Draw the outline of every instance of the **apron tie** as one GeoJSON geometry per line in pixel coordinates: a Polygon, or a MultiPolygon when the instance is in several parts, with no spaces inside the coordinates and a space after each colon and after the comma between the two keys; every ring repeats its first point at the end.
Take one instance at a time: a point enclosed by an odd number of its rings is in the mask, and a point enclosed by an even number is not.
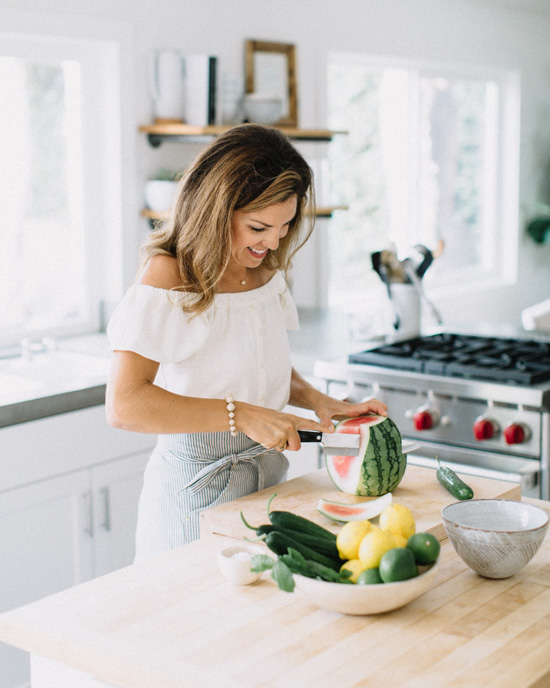
{"type": "Polygon", "coordinates": [[[193,463],[201,463],[206,464],[195,476],[195,477],[184,486],[187,491],[194,495],[202,490],[221,472],[230,468],[240,462],[252,463],[256,465],[258,470],[258,490],[264,489],[265,483],[265,473],[262,464],[256,459],[260,456],[272,451],[260,445],[256,445],[237,454],[229,454],[217,459],[191,458],[185,459],[193,463]]]}

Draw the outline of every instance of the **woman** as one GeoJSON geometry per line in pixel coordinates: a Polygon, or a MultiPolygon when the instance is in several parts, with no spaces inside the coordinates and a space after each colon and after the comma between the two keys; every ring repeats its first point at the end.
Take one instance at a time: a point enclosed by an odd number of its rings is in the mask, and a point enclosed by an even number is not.
{"type": "Polygon", "coordinates": [[[143,248],[141,272],[113,314],[107,330],[114,358],[106,395],[109,424],[126,430],[159,434],[158,442],[145,472],[136,534],[136,560],[170,549],[199,537],[199,511],[283,481],[289,464],[282,451],[300,449],[299,429],[332,432],[332,417],[386,412],[386,406],[376,400],[354,405],[330,398],[309,385],[291,366],[286,330],[298,328],[297,312],[284,277],[293,254],[307,240],[312,228],[311,169],[285,136],[275,129],[250,124],[239,126],[218,137],[202,153],[180,182],[172,215],[164,227],[153,233],[143,248]],[[313,410],[320,422],[283,412],[287,404],[313,410]]]}

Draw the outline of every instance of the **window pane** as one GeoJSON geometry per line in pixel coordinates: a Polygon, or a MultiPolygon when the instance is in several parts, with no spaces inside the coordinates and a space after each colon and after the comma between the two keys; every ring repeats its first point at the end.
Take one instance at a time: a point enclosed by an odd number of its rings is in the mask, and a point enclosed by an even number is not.
{"type": "Polygon", "coordinates": [[[331,256],[328,301],[332,306],[350,303],[350,292],[356,298],[368,299],[369,289],[380,281],[372,269],[370,254],[395,244],[400,259],[415,255],[414,246],[420,243],[434,249],[442,238],[445,243],[444,259],[435,262],[428,276],[440,285],[463,282],[467,269],[481,276],[496,268],[496,196],[498,89],[495,81],[445,75],[443,70],[428,70],[372,65],[367,58],[333,59],[328,66],[328,127],[349,132],[347,136],[338,137],[330,146],[331,192],[337,202],[348,205],[350,211],[334,217],[329,237],[331,256]],[[452,263],[445,260],[452,255],[452,263]]]}
{"type": "Polygon", "coordinates": [[[453,269],[472,268],[482,265],[484,258],[484,246],[483,233],[489,229],[484,218],[485,194],[491,193],[487,186],[491,181],[486,175],[485,159],[494,157],[495,151],[489,150],[489,137],[485,137],[488,96],[495,86],[481,81],[453,80],[438,78],[420,78],[419,89],[420,144],[419,149],[419,237],[424,244],[434,246],[439,238],[445,238],[447,252],[453,256],[453,269]]]}
{"type": "Polygon", "coordinates": [[[0,88],[3,96],[0,102],[0,120],[2,131],[0,175],[2,194],[2,206],[0,268],[0,324],[2,337],[37,330],[45,331],[70,324],[87,317],[84,275],[84,240],[83,236],[81,126],[80,66],[77,61],[36,62],[10,57],[0,57],[0,88]]]}

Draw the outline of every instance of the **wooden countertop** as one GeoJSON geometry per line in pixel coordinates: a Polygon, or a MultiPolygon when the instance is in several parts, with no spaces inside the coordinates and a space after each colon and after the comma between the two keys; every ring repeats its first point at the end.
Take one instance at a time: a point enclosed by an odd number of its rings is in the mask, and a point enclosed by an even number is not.
{"type": "MultiPolygon", "coordinates": [[[[367,499],[344,494],[336,489],[325,468],[304,476],[258,492],[213,509],[201,512],[201,534],[221,534],[239,538],[255,536],[244,525],[238,512],[242,510],[247,522],[253,525],[267,523],[266,505],[271,495],[277,492],[270,509],[292,511],[336,532],[341,525],[329,521],[316,510],[319,498],[345,502],[359,502],[367,499]]],[[[430,531],[441,540],[446,537],[440,514],[443,507],[456,500],[436,481],[435,470],[408,464],[404,477],[393,493],[393,500],[409,507],[415,516],[418,531],[430,531]]],[[[471,476],[463,476],[473,490],[476,498],[494,498],[521,499],[521,487],[512,483],[471,476]]]]}
{"type": "MultiPolygon", "coordinates": [[[[111,685],[126,688],[195,688],[199,686],[293,688],[336,685],[341,688],[382,684],[385,688],[497,688],[541,688],[550,684],[550,542],[548,537],[534,559],[518,575],[500,582],[479,577],[461,561],[446,538],[442,543],[440,579],[436,587],[404,608],[384,615],[356,617],[325,611],[310,604],[297,592],[290,594],[279,591],[266,573],[255,585],[240,587],[229,584],[219,573],[215,553],[234,539],[220,535],[206,535],[203,539],[146,562],[116,572],[0,616],[0,640],[71,666],[111,685]]],[[[434,478],[428,469],[407,470],[399,501],[416,500],[434,478]]],[[[280,486],[289,495],[309,494],[312,500],[322,481],[318,471],[280,486]]],[[[260,503],[258,494],[238,500],[252,520],[260,503]]],[[[412,507],[421,525],[435,519],[434,502],[425,518],[420,506],[412,507]]],[[[534,502],[550,512],[550,502],[534,502]]],[[[480,496],[489,488],[479,484],[480,496]]]]}

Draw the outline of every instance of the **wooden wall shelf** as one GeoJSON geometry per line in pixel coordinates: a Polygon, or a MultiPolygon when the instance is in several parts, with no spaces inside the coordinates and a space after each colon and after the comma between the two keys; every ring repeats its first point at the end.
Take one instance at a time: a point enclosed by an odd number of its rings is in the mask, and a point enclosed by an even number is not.
{"type": "MultiPolygon", "coordinates": [[[[150,145],[157,148],[165,139],[181,138],[189,142],[206,142],[229,130],[233,126],[198,126],[179,123],[158,123],[150,125],[143,125],[139,127],[139,131],[147,135],[150,145]]],[[[276,127],[293,139],[304,141],[330,141],[335,135],[348,133],[343,131],[334,131],[322,129],[302,129],[294,127],[281,127],[276,127]]]]}
{"type": "MultiPolygon", "coordinates": [[[[156,212],[149,209],[142,209],[141,214],[142,217],[150,221],[151,225],[159,221],[163,221],[167,219],[169,215],[169,211],[163,212],[156,212]]],[[[347,206],[340,205],[336,206],[316,207],[316,217],[321,218],[330,218],[335,211],[344,210],[348,210],[347,206]]]]}

